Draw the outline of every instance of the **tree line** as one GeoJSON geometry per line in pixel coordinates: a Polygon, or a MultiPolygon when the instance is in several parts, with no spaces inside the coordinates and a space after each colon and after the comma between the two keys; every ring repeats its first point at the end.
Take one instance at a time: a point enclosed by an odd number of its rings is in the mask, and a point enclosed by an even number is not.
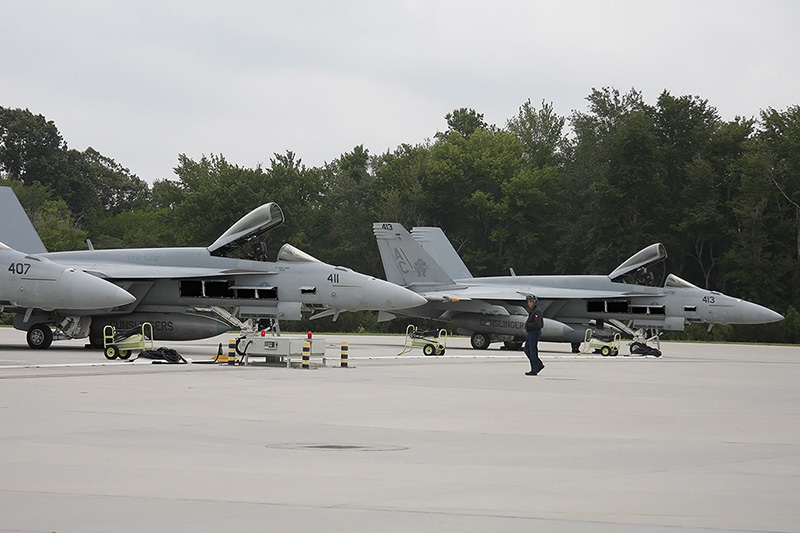
{"type": "MultiPolygon", "coordinates": [[[[266,164],[247,169],[215,153],[195,159],[179,154],[173,176],[148,184],[120,164],[88,147],[83,152],[69,148],[53,122],[28,110],[0,108],[0,184],[12,185],[49,250],[82,249],[88,237],[96,248],[182,246],[207,246],[246,212],[270,200],[279,203],[288,221],[265,236],[272,255],[287,241],[324,261],[384,278],[372,230],[373,221],[400,222],[408,228],[424,225],[441,226],[475,276],[503,275],[513,268],[517,274],[607,274],[633,253],[656,241],[668,249],[667,270],[697,285],[760,303],[787,316],[776,325],[693,328],[669,338],[800,343],[800,128],[800,107],[761,110],[759,117],[724,121],[706,99],[662,92],[654,104],[648,104],[638,90],[592,89],[586,110],[560,117],[546,101],[538,107],[526,100],[503,126],[488,124],[475,109],[459,108],[444,116],[447,128],[422,141],[376,155],[359,145],[323,166],[307,167],[293,151],[273,155],[266,164]]],[[[330,330],[404,331],[404,323],[376,324],[374,314],[344,314],[337,323],[323,323],[330,330]]]]}

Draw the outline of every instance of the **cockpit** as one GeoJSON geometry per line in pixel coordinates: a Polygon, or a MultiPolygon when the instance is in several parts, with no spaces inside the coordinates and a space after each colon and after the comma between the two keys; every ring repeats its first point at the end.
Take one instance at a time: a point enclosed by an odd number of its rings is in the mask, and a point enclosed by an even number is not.
{"type": "Polygon", "coordinates": [[[319,260],[307,253],[295,247],[287,243],[280,248],[277,259],[278,261],[295,262],[320,262],[319,260]]]}
{"type": "MultiPolygon", "coordinates": [[[[258,207],[241,218],[226,231],[213,243],[207,248],[212,255],[225,257],[235,250],[244,250],[245,245],[253,241],[264,233],[278,226],[284,222],[284,216],[280,207],[275,202],[269,202],[258,207]]],[[[262,260],[266,250],[263,243],[256,243],[251,252],[245,252],[245,255],[253,259],[262,260]]]]}
{"type": "Polygon", "coordinates": [[[664,278],[665,271],[663,266],[667,256],[665,248],[661,243],[655,243],[641,250],[629,258],[617,267],[609,276],[614,282],[647,286],[658,286],[664,278]],[[657,272],[659,265],[661,271],[657,272]]]}

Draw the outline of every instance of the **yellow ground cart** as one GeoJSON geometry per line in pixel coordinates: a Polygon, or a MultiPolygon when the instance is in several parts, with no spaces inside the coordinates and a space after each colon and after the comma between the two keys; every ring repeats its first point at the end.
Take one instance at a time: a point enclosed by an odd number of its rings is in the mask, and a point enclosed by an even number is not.
{"type": "Polygon", "coordinates": [[[445,353],[447,332],[443,329],[435,330],[420,330],[412,325],[407,326],[405,342],[403,349],[398,355],[402,355],[409,352],[416,347],[421,347],[424,355],[428,356],[437,355],[442,355],[445,353]]]}
{"type": "Polygon", "coordinates": [[[140,327],[117,333],[115,327],[107,324],[104,328],[104,354],[107,359],[112,360],[118,357],[124,360],[130,358],[132,350],[152,350],[154,347],[153,328],[151,323],[147,322],[143,322],[140,327]]]}
{"type": "Polygon", "coordinates": [[[598,336],[592,328],[586,328],[585,337],[579,351],[580,355],[593,351],[604,356],[615,356],[619,354],[621,337],[619,333],[615,333],[612,335],[598,336]]]}

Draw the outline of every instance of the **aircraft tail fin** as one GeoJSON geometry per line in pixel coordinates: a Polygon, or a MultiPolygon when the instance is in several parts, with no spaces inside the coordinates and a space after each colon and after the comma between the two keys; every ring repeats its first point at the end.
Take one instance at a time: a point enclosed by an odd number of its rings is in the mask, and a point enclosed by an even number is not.
{"type": "Polygon", "coordinates": [[[373,223],[373,231],[376,237],[387,280],[400,286],[418,288],[436,285],[454,285],[453,279],[437,262],[409,233],[400,223],[373,223]]]}
{"type": "Polygon", "coordinates": [[[435,260],[452,279],[467,279],[473,277],[469,270],[460,257],[452,244],[446,236],[441,228],[437,227],[416,227],[412,229],[411,235],[435,260]]]}
{"type": "Polygon", "coordinates": [[[31,254],[46,253],[47,250],[27,215],[21,205],[13,190],[9,187],[3,186],[0,190],[0,211],[3,215],[3,220],[0,226],[0,241],[15,250],[31,254]]]}

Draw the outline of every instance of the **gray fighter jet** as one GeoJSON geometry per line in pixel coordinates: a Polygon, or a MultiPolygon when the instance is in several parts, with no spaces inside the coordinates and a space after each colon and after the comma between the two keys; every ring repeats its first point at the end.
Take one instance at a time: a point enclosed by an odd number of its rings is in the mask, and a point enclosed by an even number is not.
{"type": "Polygon", "coordinates": [[[276,329],[279,320],[299,320],[303,311],[336,314],[342,311],[403,309],[425,304],[424,298],[397,285],[338,266],[329,265],[287,244],[282,247],[275,262],[265,261],[263,248],[254,239],[285,221],[280,207],[274,203],[264,204],[243,217],[208,247],[90,250],[47,253],[11,189],[0,186],[0,205],[10,207],[4,215],[4,226],[0,227],[0,241],[10,238],[16,239],[18,248],[54,262],[111,282],[134,296],[136,301],[111,309],[105,306],[84,310],[69,307],[52,309],[11,306],[4,310],[15,313],[14,327],[28,331],[28,344],[33,348],[47,348],[53,340],[89,337],[91,345],[102,346],[103,328],[110,323],[118,329],[131,329],[146,321],[152,324],[155,339],[159,341],[201,339],[221,334],[249,319],[269,322],[276,329]],[[244,257],[236,257],[237,252],[246,253],[244,257]],[[6,228],[15,228],[10,236],[6,228]],[[18,235],[29,237],[22,242],[18,235]]]}
{"type": "Polygon", "coordinates": [[[597,275],[473,277],[439,227],[417,227],[411,234],[399,223],[375,223],[373,228],[388,281],[407,287],[425,297],[427,305],[380,315],[378,320],[388,320],[397,315],[427,318],[451,322],[463,333],[470,334],[472,346],[477,349],[488,348],[491,342],[504,341],[507,349],[519,349],[525,337],[524,324],[528,314],[525,304],[526,295],[536,295],[546,318],[541,340],[571,343],[574,353],[585,339],[586,330],[608,322],[639,340],[654,339],[662,331],[682,331],[687,323],[702,322],[712,324],[760,324],[783,320],[781,315],[760,305],[700,288],[670,273],[662,285],[657,285],[652,268],[667,257],[662,244],[654,244],[635,254],[607,276],[597,275]]]}

